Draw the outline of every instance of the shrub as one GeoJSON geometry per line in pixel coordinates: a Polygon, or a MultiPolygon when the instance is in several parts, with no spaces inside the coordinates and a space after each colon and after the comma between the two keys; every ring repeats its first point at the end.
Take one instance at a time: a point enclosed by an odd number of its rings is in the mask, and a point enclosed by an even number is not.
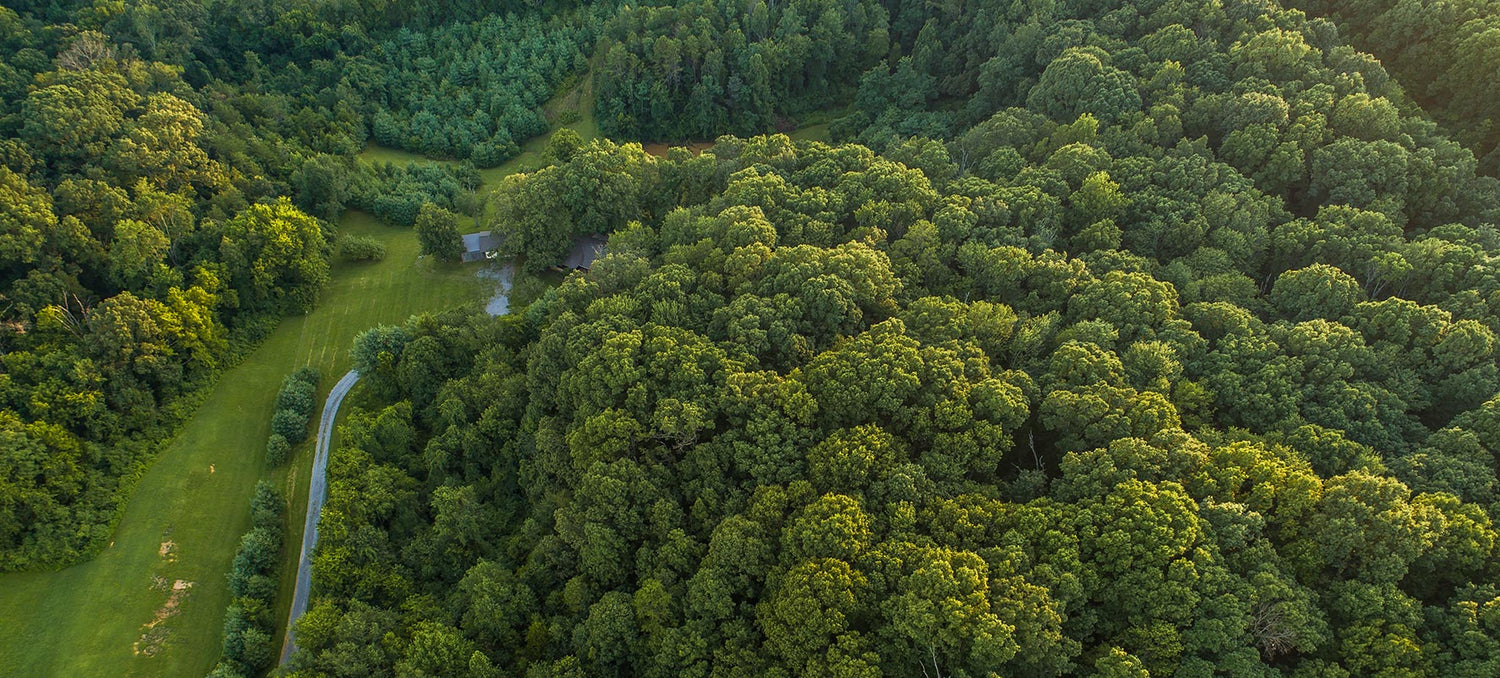
{"type": "Polygon", "coordinates": [[[257,484],[252,501],[252,523],[254,527],[273,529],[280,529],[285,505],[283,500],[271,482],[263,480],[257,484]]]}
{"type": "Polygon", "coordinates": [[[305,416],[310,416],[315,406],[316,388],[316,382],[297,378],[298,375],[294,373],[285,380],[277,396],[276,409],[281,410],[290,410],[305,416]]]}
{"type": "Polygon", "coordinates": [[[256,627],[252,627],[245,630],[243,634],[241,662],[250,669],[252,674],[258,674],[270,666],[274,656],[273,642],[270,634],[256,627]]]}
{"type": "Polygon", "coordinates": [[[340,240],[339,249],[340,256],[349,261],[379,261],[384,259],[387,250],[384,244],[372,238],[357,236],[345,236],[340,240]]]}
{"type": "Polygon", "coordinates": [[[285,437],[278,433],[272,433],[269,437],[266,448],[266,453],[267,461],[273,466],[279,466],[284,463],[290,457],[291,445],[285,437]]]}
{"type": "Polygon", "coordinates": [[[276,405],[277,409],[272,418],[273,439],[268,441],[267,449],[268,457],[273,465],[281,463],[286,458],[290,445],[295,445],[307,436],[307,425],[316,406],[316,389],[320,376],[317,370],[306,365],[290,374],[285,378],[277,396],[276,405]],[[285,450],[273,438],[279,435],[289,447],[285,450]]]}
{"type": "MultiPolygon", "coordinates": [[[[304,366],[299,368],[286,378],[289,380],[293,380],[310,383],[315,387],[320,380],[320,373],[316,368],[309,366],[304,366]]],[[[286,380],[283,381],[285,386],[286,380]]]]}
{"type": "Polygon", "coordinates": [[[273,434],[282,436],[289,443],[299,442],[306,437],[308,417],[304,414],[288,409],[276,411],[272,419],[272,428],[273,434]]]}
{"type": "Polygon", "coordinates": [[[251,579],[257,575],[273,573],[278,562],[281,544],[280,530],[256,527],[244,535],[228,576],[230,589],[236,596],[245,596],[249,588],[251,579]]]}

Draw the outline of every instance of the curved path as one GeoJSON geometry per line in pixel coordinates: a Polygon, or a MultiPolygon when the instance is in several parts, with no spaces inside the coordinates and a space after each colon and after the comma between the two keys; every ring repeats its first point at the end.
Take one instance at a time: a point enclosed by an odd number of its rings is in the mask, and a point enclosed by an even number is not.
{"type": "Polygon", "coordinates": [[[280,663],[284,664],[296,649],[296,645],[292,626],[307,609],[311,579],[311,555],[317,540],[317,524],[326,495],[326,470],[333,429],[339,408],[346,395],[359,379],[357,371],[351,370],[343,376],[331,390],[325,402],[317,433],[316,448],[311,474],[306,517],[294,595],[288,619],[287,628],[280,663]]]}

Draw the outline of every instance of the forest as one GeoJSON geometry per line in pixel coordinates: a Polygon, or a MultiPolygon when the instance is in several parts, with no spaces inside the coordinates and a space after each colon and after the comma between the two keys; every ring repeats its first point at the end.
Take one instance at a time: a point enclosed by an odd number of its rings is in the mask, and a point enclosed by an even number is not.
{"type": "Polygon", "coordinates": [[[1459,301],[1484,288],[1496,246],[1487,229],[1451,224],[1409,237],[1383,213],[1332,203],[1311,217],[1296,217],[1198,144],[1132,157],[1092,120],[1063,124],[1006,110],[987,122],[1013,131],[1000,149],[1028,149],[1013,177],[965,176],[938,143],[920,171],[856,145],[793,144],[785,137],[721,138],[710,152],[655,158],[634,145],[597,142],[497,193],[497,221],[515,221],[531,262],[571,229],[611,231],[608,257],[510,317],[431,316],[368,332],[355,343],[354,359],[382,404],[350,417],[334,467],[314,575],[319,586],[290,675],[923,675],[1492,675],[1500,665],[1495,576],[1495,313],[1459,301]],[[1158,237],[1122,237],[1162,205],[1259,215],[1207,231],[1189,254],[1173,256],[1158,237]],[[1396,267],[1388,280],[1367,275],[1374,260],[1423,260],[1439,251],[1473,265],[1396,267]],[[1113,181],[1135,162],[1140,185],[1113,181]],[[1104,163],[1070,167],[1083,154],[1104,163]]]}
{"type": "MultiPolygon", "coordinates": [[[[223,365],[238,359],[282,316],[315,306],[335,255],[379,258],[368,243],[342,240],[333,221],[350,208],[414,230],[426,253],[448,260],[461,214],[500,232],[525,276],[548,276],[580,236],[607,235],[607,255],[491,318],[475,310],[434,313],[368,329],[348,349],[362,382],[331,459],[309,606],[284,676],[652,677],[1221,676],[1318,678],[1500,675],[1500,239],[1493,73],[1500,68],[1492,3],[1188,0],[935,3],[893,0],[404,3],[279,1],[52,2],[0,7],[0,570],[60,567],[101,549],[134,479],[223,365]],[[587,78],[601,139],[553,131],[537,167],[478,195],[479,176],[557,125],[544,103],[587,78]],[[459,162],[423,166],[368,162],[355,156],[371,142],[459,162]],[[812,116],[830,120],[828,143],[787,137],[812,116]],[[712,147],[649,153],[640,142],[709,140],[712,147]]],[[[261,675],[272,661],[269,603],[285,516],[266,487],[233,568],[221,677],[261,675]]],[[[287,380],[283,440],[301,435],[310,385],[287,380]]]]}
{"type": "MultiPolygon", "coordinates": [[[[574,237],[610,233],[607,257],[509,317],[429,316],[366,333],[352,350],[378,401],[347,422],[314,573],[320,585],[289,675],[985,676],[989,675],[1488,676],[1500,671],[1500,594],[1495,567],[1500,305],[1495,224],[1500,191],[1462,135],[1409,100],[1378,59],[1351,49],[1331,22],[1267,5],[992,7],[979,2],[927,17],[923,6],[898,6],[877,22],[891,53],[852,50],[830,66],[863,70],[832,146],[774,136],[720,137],[709,151],[651,156],[635,144],[553,137],[548,168],[510,178],[494,195],[491,222],[533,271],[561,262],[574,237]]],[[[701,4],[622,13],[600,44],[617,93],[644,83],[661,94],[599,98],[600,126],[628,136],[699,138],[692,96],[720,78],[709,45],[769,56],[782,42],[701,4]]],[[[717,100],[746,121],[704,118],[763,130],[808,105],[787,81],[809,78],[805,63],[762,57],[777,94],[762,108],[717,100]]]]}

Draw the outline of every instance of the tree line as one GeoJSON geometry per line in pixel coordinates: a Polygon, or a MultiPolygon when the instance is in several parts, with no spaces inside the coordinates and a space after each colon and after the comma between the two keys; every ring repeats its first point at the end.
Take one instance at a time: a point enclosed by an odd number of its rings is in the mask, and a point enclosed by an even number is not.
{"type": "Polygon", "coordinates": [[[264,335],[280,314],[310,309],[328,275],[335,230],[287,201],[290,177],[313,148],[305,135],[341,125],[363,127],[357,118],[328,122],[305,108],[302,114],[227,81],[201,79],[195,55],[168,46],[175,37],[162,32],[158,52],[128,35],[120,15],[140,8],[111,6],[93,15],[69,4],[19,4],[0,9],[0,131],[0,309],[0,526],[0,569],[61,566],[102,547],[128,489],[163,440],[196,403],[194,395],[264,335]]]}
{"type": "Polygon", "coordinates": [[[847,100],[861,73],[888,55],[887,11],[878,1],[832,2],[817,0],[729,3],[706,1],[654,4],[622,8],[609,22],[598,45],[599,62],[594,73],[596,89],[595,113],[604,134],[637,139],[710,139],[722,133],[753,134],[789,124],[798,115],[847,100]]]}

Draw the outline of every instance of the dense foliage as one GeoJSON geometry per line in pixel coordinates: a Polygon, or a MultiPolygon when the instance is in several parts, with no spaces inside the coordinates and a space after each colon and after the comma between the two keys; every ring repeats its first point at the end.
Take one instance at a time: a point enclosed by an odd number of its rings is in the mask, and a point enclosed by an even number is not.
{"type": "MultiPolygon", "coordinates": [[[[427,254],[454,259],[462,216],[486,215],[531,272],[561,263],[579,237],[609,234],[608,256],[509,317],[425,316],[360,334],[351,354],[373,406],[351,414],[332,462],[310,613],[300,623],[293,676],[653,676],[1491,676],[1500,674],[1497,456],[1500,452],[1500,181],[1494,180],[1493,21],[1488,3],[1305,3],[1318,19],[1268,1],[848,2],[448,3],[180,2],[14,3],[0,21],[0,569],[64,563],[100,542],[133,472],[222,361],[278,315],[315,304],[333,249],[375,257],[367,242],[340,243],[327,223],[351,206],[415,229],[427,254]],[[540,170],[506,178],[487,210],[472,195],[480,176],[550,124],[541,103],[592,64],[594,111],[605,134],[654,139],[761,133],[835,107],[834,145],[724,136],[702,155],[554,136],[540,170]],[[352,158],[370,140],[465,162],[406,167],[352,158]],[[1339,25],[1393,67],[1348,45],[1339,25]]],[[[270,664],[280,502],[257,492],[256,524],[235,561],[221,675],[257,674],[270,664]]],[[[268,454],[305,435],[311,388],[291,383],[268,454]]]]}
{"type": "Polygon", "coordinates": [[[348,261],[381,261],[385,256],[387,251],[385,245],[377,239],[363,236],[346,236],[339,238],[339,255],[348,261]]]}
{"type": "Polygon", "coordinates": [[[1497,423],[1495,239],[1489,226],[1403,231],[1389,215],[1334,200],[1299,218],[1199,142],[1157,147],[1139,138],[1146,126],[1003,110],[975,129],[1009,132],[979,157],[1010,155],[1010,171],[964,169],[950,159],[950,143],[892,144],[911,166],[858,147],[791,143],[786,137],[721,138],[711,151],[660,158],[602,141],[506,186],[497,206],[536,215],[510,232],[536,258],[577,232],[612,231],[607,257],[511,318],[427,317],[362,334],[353,354],[366,384],[385,404],[351,416],[330,468],[330,493],[314,567],[316,600],[301,624],[294,675],[922,675],[1491,675],[1500,665],[1495,541],[1497,423]],[[1470,262],[1444,273],[1441,265],[1371,267],[1431,255],[1470,262]],[[1160,229],[1198,222],[1200,233],[1160,229]]]}
{"type": "Polygon", "coordinates": [[[329,274],[328,259],[339,246],[354,259],[379,258],[379,249],[364,241],[340,246],[330,223],[349,206],[410,226],[425,203],[474,214],[475,165],[403,166],[355,160],[372,133],[402,127],[389,143],[492,165],[545,126],[539,105],[565,78],[581,70],[604,6],[572,8],[504,2],[470,2],[418,8],[385,2],[332,5],[292,0],[250,3],[130,2],[100,4],[15,2],[0,11],[0,438],[0,570],[66,564],[101,546],[133,480],[218,370],[244,353],[282,313],[308,310],[329,274]]]}
{"type": "Polygon", "coordinates": [[[553,15],[544,20],[538,14],[491,16],[472,24],[455,24],[427,34],[404,29],[371,51],[373,56],[344,65],[345,73],[354,70],[373,79],[366,94],[377,107],[371,127],[376,142],[440,157],[468,158],[478,167],[493,167],[519,153],[519,143],[549,129],[541,107],[567,75],[585,71],[598,17],[586,10],[575,15],[553,15]]]}
{"type": "Polygon", "coordinates": [[[624,8],[611,21],[600,44],[595,111],[603,132],[633,138],[711,138],[722,133],[755,134],[798,114],[846,101],[862,71],[888,55],[887,9],[875,1],[794,0],[786,3],[757,0],[746,3],[687,2],[624,8]]]}
{"type": "MultiPolygon", "coordinates": [[[[128,487],[163,435],[194,402],[190,396],[278,314],[310,308],[328,274],[331,230],[276,195],[254,156],[230,151],[226,103],[184,82],[182,66],[149,60],[94,29],[43,27],[33,19],[0,7],[6,84],[0,160],[0,439],[0,570],[68,562],[101,543],[128,487]]],[[[273,129],[246,127],[233,145],[285,143],[273,129]]]]}
{"type": "Polygon", "coordinates": [[[242,538],[228,577],[232,600],[225,613],[222,657],[210,674],[210,678],[236,678],[258,675],[274,664],[278,656],[274,641],[276,636],[275,599],[279,584],[278,575],[282,543],[285,532],[283,516],[285,501],[269,482],[261,481],[257,486],[252,502],[252,527],[242,538]]]}
{"type": "Polygon", "coordinates": [[[422,254],[431,255],[442,261],[457,262],[465,250],[459,228],[459,215],[433,203],[426,203],[421,207],[415,220],[414,227],[422,254]]]}
{"type": "Polygon", "coordinates": [[[1491,0],[1427,1],[1393,1],[1329,2],[1325,0],[1299,0],[1290,4],[1338,21],[1355,46],[1375,54],[1398,78],[1405,91],[1428,107],[1434,116],[1453,130],[1454,138],[1469,146],[1481,160],[1484,170],[1493,176],[1500,167],[1500,155],[1495,152],[1500,142],[1500,119],[1494,109],[1500,94],[1494,75],[1500,64],[1500,5],[1491,0]]]}

